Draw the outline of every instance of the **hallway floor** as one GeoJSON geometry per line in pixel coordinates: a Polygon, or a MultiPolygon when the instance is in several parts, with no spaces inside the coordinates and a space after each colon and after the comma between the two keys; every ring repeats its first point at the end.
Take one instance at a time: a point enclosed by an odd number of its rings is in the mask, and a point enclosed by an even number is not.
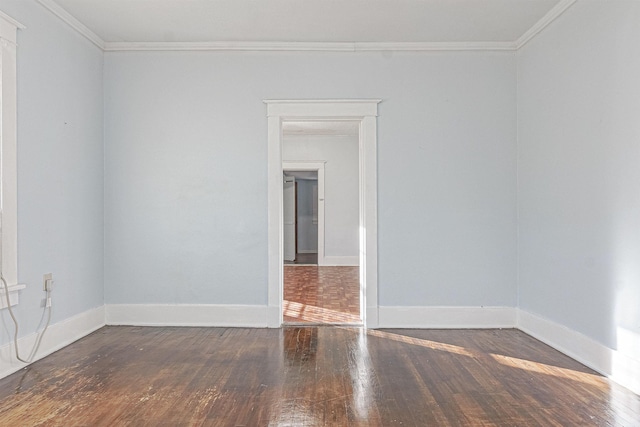
{"type": "Polygon", "coordinates": [[[316,265],[318,262],[318,257],[317,253],[297,253],[294,261],[284,261],[284,264],[303,264],[316,265]]]}
{"type": "Polygon", "coordinates": [[[359,267],[355,266],[294,266],[284,265],[284,293],[283,314],[285,323],[340,324],[361,324],[360,313],[359,267]]]}

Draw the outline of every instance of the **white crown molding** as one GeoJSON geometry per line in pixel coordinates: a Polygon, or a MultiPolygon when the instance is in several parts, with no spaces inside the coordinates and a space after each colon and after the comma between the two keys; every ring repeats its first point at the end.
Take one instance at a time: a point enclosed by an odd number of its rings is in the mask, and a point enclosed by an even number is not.
{"type": "Polygon", "coordinates": [[[103,50],[105,49],[105,42],[96,34],[60,6],[53,0],[35,0],[41,5],[59,18],[98,47],[103,50]]]}
{"type": "Polygon", "coordinates": [[[368,42],[364,43],[356,42],[105,42],[104,51],[280,51],[289,52],[294,51],[317,52],[369,52],[392,51],[420,52],[443,51],[512,51],[516,49],[515,43],[511,42],[405,42],[401,43],[379,42],[368,42]]]}
{"type": "Polygon", "coordinates": [[[24,29],[27,27],[26,26],[15,20],[15,19],[1,11],[0,12],[0,18],[3,19],[18,29],[24,29]]]}
{"type": "MultiPolygon", "coordinates": [[[[303,99],[268,99],[263,101],[266,105],[275,104],[284,104],[282,105],[291,104],[355,104],[378,104],[382,102],[382,99],[321,99],[317,100],[303,99]]],[[[350,119],[341,119],[344,120],[352,120],[350,119]]],[[[321,121],[319,118],[317,121],[321,121]]],[[[334,120],[340,120],[339,118],[334,120]]]]}
{"type": "Polygon", "coordinates": [[[522,47],[548,26],[573,5],[578,0],[562,0],[546,14],[517,40],[514,45],[516,51],[522,47]]]}
{"type": "Polygon", "coordinates": [[[365,42],[360,43],[354,43],[355,47],[355,51],[363,52],[374,51],[403,51],[412,52],[447,51],[510,51],[515,50],[515,44],[512,42],[365,42]]]}
{"type": "MultiPolygon", "coordinates": [[[[389,51],[398,52],[477,51],[517,51],[550,24],[578,0],[562,0],[519,38],[515,41],[475,42],[282,42],[238,41],[178,42],[106,42],[90,29],[60,6],[53,0],[35,0],[41,5],[104,51],[108,52],[129,51],[270,51],[293,52],[381,52],[389,51]]],[[[0,12],[0,17],[10,22],[20,28],[26,28],[21,24],[0,12]]]]}
{"type": "Polygon", "coordinates": [[[105,51],[328,51],[353,52],[353,44],[347,43],[295,42],[226,42],[212,41],[210,42],[109,42],[105,43],[105,51]]]}

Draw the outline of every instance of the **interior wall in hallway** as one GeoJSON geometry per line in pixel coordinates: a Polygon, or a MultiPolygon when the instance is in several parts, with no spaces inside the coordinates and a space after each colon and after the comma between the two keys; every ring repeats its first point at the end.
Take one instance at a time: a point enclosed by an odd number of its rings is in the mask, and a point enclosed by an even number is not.
{"type": "Polygon", "coordinates": [[[359,254],[359,156],[358,136],[338,136],[316,135],[298,136],[284,135],[283,140],[283,161],[325,161],[325,257],[350,257],[357,258],[359,254]]]}

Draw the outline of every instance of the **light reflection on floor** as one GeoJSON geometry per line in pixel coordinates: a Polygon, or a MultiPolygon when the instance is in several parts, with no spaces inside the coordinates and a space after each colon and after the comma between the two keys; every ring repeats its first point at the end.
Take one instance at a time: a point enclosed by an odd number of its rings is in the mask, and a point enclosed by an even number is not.
{"type": "MultiPolygon", "coordinates": [[[[373,362],[369,350],[368,338],[373,337],[388,341],[414,346],[475,360],[490,372],[493,364],[528,372],[543,381],[543,377],[552,377],[560,381],[578,382],[610,398],[610,402],[607,410],[610,418],[593,415],[589,419],[594,422],[580,425],[600,425],[601,419],[612,419],[616,421],[610,425],[629,426],[640,426],[640,399],[607,379],[582,367],[574,369],[515,356],[483,351],[475,348],[412,336],[387,330],[369,330],[344,326],[338,328],[352,334],[348,367],[344,372],[345,378],[344,395],[318,396],[314,399],[295,398],[283,407],[278,417],[272,419],[270,425],[285,426],[302,425],[306,426],[327,425],[327,419],[319,415],[332,400],[348,401],[347,407],[351,409],[352,421],[343,425],[381,425],[376,421],[381,419],[378,409],[381,385],[377,380],[381,367],[373,362]]],[[[331,327],[316,327],[303,326],[294,328],[284,328],[295,332],[296,351],[300,351],[307,343],[313,343],[313,354],[332,351],[323,339],[323,331],[331,327]],[[314,339],[300,338],[300,330],[314,330],[310,335],[314,339]]],[[[467,411],[483,413],[483,408],[463,393],[457,395],[455,405],[467,405],[467,411]]],[[[292,302],[288,307],[295,315],[309,314],[309,320],[314,320],[314,308],[292,302]]],[[[424,395],[431,395],[429,381],[419,381],[424,395]]],[[[576,389],[576,398],[586,404],[590,396],[580,397],[581,389],[576,389]]],[[[407,363],[417,378],[424,374],[413,367],[412,363],[407,363]]],[[[547,411],[544,406],[534,407],[530,411],[547,411]]],[[[552,415],[539,412],[543,420],[552,415]]],[[[532,384],[532,393],[539,393],[532,384]]],[[[320,370],[316,364],[311,370],[320,370]]],[[[428,353],[424,353],[424,357],[428,358],[428,353]]],[[[593,409],[593,413],[597,414],[597,409],[593,409]]],[[[429,404],[435,403],[431,398],[429,404]]],[[[551,417],[549,423],[554,424],[551,417]]]]}
{"type": "MultiPolygon", "coordinates": [[[[598,386],[602,386],[605,381],[602,376],[595,374],[590,374],[578,371],[513,357],[497,354],[488,354],[498,363],[515,368],[582,382],[598,386]]],[[[368,330],[368,334],[374,336],[393,340],[413,345],[416,345],[436,350],[449,352],[469,357],[478,358],[487,357],[485,353],[470,350],[459,346],[401,335],[377,330],[368,330]]]]}
{"type": "Polygon", "coordinates": [[[299,324],[303,323],[320,324],[340,324],[361,325],[359,266],[295,266],[285,265],[283,271],[283,319],[286,324],[299,324]]]}
{"type": "Polygon", "coordinates": [[[361,323],[358,316],[330,309],[301,303],[292,301],[284,300],[283,303],[283,315],[291,321],[296,321],[316,323],[351,324],[357,325],[361,323]]]}

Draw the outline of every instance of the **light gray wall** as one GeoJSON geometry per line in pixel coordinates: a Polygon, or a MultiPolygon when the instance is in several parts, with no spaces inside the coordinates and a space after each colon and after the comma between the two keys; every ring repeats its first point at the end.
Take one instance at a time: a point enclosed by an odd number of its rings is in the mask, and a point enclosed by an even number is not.
{"type": "Polygon", "coordinates": [[[325,161],[325,256],[346,256],[357,257],[359,253],[359,141],[358,136],[338,136],[316,135],[299,136],[285,135],[283,139],[283,160],[293,161],[297,160],[308,161],[314,160],[325,161]]]}
{"type": "Polygon", "coordinates": [[[516,300],[516,157],[516,65],[514,53],[315,53],[113,52],[105,54],[105,283],[107,303],[178,303],[267,304],[267,128],[265,99],[336,98],[381,98],[378,125],[379,265],[380,305],[484,305],[515,306],[516,300]]]}
{"type": "Polygon", "coordinates": [[[298,250],[300,253],[309,252],[317,252],[318,238],[318,224],[313,222],[313,187],[319,185],[317,181],[310,180],[296,179],[298,191],[297,206],[298,240],[298,250]]]}
{"type": "Polygon", "coordinates": [[[520,51],[518,79],[518,146],[519,282],[519,304],[521,308],[559,323],[588,336],[609,347],[637,357],[640,341],[640,136],[640,56],[637,49],[640,36],[640,3],[631,1],[579,1],[555,22],[520,51]]]}
{"type": "MultiPolygon", "coordinates": [[[[1,0],[0,9],[28,27],[18,32],[17,66],[18,76],[17,100],[18,106],[18,279],[28,287],[20,293],[20,304],[14,308],[20,323],[20,337],[33,333],[40,322],[42,313],[41,302],[45,295],[42,289],[43,273],[53,273],[55,282],[53,296],[53,323],[101,305],[104,301],[103,266],[103,52],[33,1],[1,0]]],[[[8,341],[8,332],[14,328],[5,309],[1,312],[0,344],[8,341]]]]}

